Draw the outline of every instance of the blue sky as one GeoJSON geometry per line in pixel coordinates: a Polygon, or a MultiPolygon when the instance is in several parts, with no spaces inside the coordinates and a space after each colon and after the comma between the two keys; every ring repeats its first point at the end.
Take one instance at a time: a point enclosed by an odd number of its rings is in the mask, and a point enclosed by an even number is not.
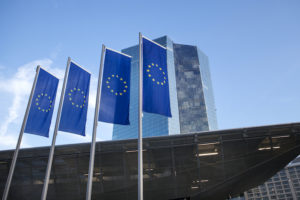
{"type": "MultiPolygon", "coordinates": [[[[101,52],[101,47],[103,43],[109,47],[119,50],[138,43],[138,31],[150,38],[156,38],[167,34],[176,43],[196,45],[209,57],[219,128],[222,129],[282,123],[296,122],[300,121],[300,37],[300,1],[257,0],[197,1],[112,1],[55,1],[5,1],[0,2],[0,131],[0,149],[15,148],[33,78],[36,65],[40,64],[62,79],[68,56],[92,72],[91,94],[87,128],[87,138],[67,133],[59,133],[56,144],[87,142],[91,141],[91,135],[96,85],[101,52]]],[[[50,145],[53,131],[52,126],[49,139],[28,134],[24,135],[22,147],[29,147],[50,145]]],[[[110,140],[112,125],[100,123],[98,130],[98,140],[110,140]]]]}

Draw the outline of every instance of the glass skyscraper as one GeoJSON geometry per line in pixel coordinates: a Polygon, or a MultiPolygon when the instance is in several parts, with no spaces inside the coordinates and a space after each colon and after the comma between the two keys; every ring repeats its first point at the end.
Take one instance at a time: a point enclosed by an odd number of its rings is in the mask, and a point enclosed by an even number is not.
{"type": "MultiPolygon", "coordinates": [[[[164,36],[154,40],[167,48],[167,61],[169,84],[171,107],[172,118],[150,113],[143,112],[143,137],[162,136],[174,134],[188,133],[204,131],[217,129],[217,124],[214,100],[210,76],[208,59],[206,55],[195,46],[178,44],[174,43],[169,37],[164,36]]],[[[114,125],[113,132],[113,140],[137,138],[138,132],[138,82],[139,52],[138,45],[136,45],[122,50],[122,52],[132,56],[131,70],[130,119],[130,125],[114,125]]]]}

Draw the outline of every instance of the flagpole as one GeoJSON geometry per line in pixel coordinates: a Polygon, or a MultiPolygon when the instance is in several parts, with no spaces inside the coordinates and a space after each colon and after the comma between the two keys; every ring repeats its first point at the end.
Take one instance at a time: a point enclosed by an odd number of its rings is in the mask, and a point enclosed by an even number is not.
{"type": "Polygon", "coordinates": [[[66,85],[66,84],[68,77],[71,59],[72,58],[68,57],[67,65],[65,74],[64,79],[61,95],[60,100],[59,106],[57,114],[56,122],[54,132],[52,141],[52,145],[49,154],[48,163],[46,171],[46,173],[44,181],[43,189],[42,193],[41,200],[46,200],[48,187],[50,174],[53,160],[55,145],[58,128],[60,122],[62,107],[66,85]]]}
{"type": "Polygon", "coordinates": [[[143,148],[142,139],[142,105],[143,85],[143,63],[142,44],[142,35],[143,34],[139,33],[139,105],[138,120],[138,200],[143,200],[143,155],[142,146],[143,148]]]}
{"type": "Polygon", "coordinates": [[[36,74],[34,80],[34,82],[32,88],[27,106],[23,120],[23,121],[19,135],[18,141],[14,153],[12,161],[10,168],[9,173],[5,187],[3,195],[2,200],[6,200],[7,199],[11,183],[14,172],[15,167],[22,139],[25,128],[27,121],[31,104],[37,81],[38,76],[40,71],[40,65],[38,65],[36,70],[36,74]]]}
{"type": "Polygon", "coordinates": [[[102,79],[103,73],[103,69],[105,53],[106,49],[105,45],[102,45],[102,51],[100,65],[99,73],[97,90],[96,103],[94,117],[93,130],[92,141],[90,151],[90,159],[89,166],[88,179],[86,195],[86,200],[90,200],[91,199],[92,191],[92,183],[94,166],[95,150],[96,143],[96,139],[98,120],[99,110],[101,94],[102,79]]]}

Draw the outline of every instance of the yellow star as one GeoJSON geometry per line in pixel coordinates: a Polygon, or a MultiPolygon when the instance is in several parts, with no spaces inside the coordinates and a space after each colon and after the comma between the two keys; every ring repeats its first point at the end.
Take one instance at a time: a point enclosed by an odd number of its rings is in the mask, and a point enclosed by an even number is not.
{"type": "Polygon", "coordinates": [[[116,91],[115,95],[117,96],[118,94],[116,91]]]}
{"type": "Polygon", "coordinates": [[[128,82],[125,81],[122,83],[126,84],[128,82]]]}
{"type": "Polygon", "coordinates": [[[36,105],[39,105],[39,103],[36,103],[36,105]]]}
{"type": "Polygon", "coordinates": [[[164,82],[165,83],[166,83],[165,79],[164,82]]]}
{"type": "Polygon", "coordinates": [[[76,106],[77,107],[79,107],[78,103],[76,106]]]}
{"type": "Polygon", "coordinates": [[[72,105],[74,105],[74,102],[72,102],[72,105]]]}
{"type": "Polygon", "coordinates": [[[152,79],[153,83],[155,80],[153,77],[152,79]]]}
{"type": "Polygon", "coordinates": [[[165,75],[165,72],[162,73],[165,75]]]}
{"type": "Polygon", "coordinates": [[[68,93],[69,96],[71,96],[71,93],[68,93]]]}
{"type": "Polygon", "coordinates": [[[47,96],[47,93],[45,93],[45,96],[47,96]]]}
{"type": "Polygon", "coordinates": [[[127,90],[123,90],[124,94],[126,91],[127,90]]]}
{"type": "Polygon", "coordinates": [[[114,77],[114,75],[111,76],[114,77]]]}
{"type": "Polygon", "coordinates": [[[110,81],[106,81],[107,85],[109,82],[110,81]]]}
{"type": "Polygon", "coordinates": [[[154,63],[152,63],[152,66],[154,66],[154,63]]]}
{"type": "Polygon", "coordinates": [[[120,76],[116,75],[117,78],[120,76]]]}
{"type": "Polygon", "coordinates": [[[111,91],[112,92],[114,92],[113,88],[111,91]]]}
{"type": "Polygon", "coordinates": [[[38,107],[39,110],[42,108],[38,107]]]}
{"type": "Polygon", "coordinates": [[[50,100],[51,99],[49,95],[48,99],[50,100]]]}
{"type": "Polygon", "coordinates": [[[43,93],[41,93],[41,96],[43,96],[43,93]]]}
{"type": "Polygon", "coordinates": [[[82,105],[79,107],[82,108],[82,105]]]}
{"type": "Polygon", "coordinates": [[[158,80],[157,83],[158,84],[159,84],[158,80]]]}
{"type": "Polygon", "coordinates": [[[123,79],[121,76],[120,80],[122,81],[123,79]]]}
{"type": "Polygon", "coordinates": [[[80,91],[80,88],[78,88],[78,91],[80,91]]]}
{"type": "Polygon", "coordinates": [[[109,80],[112,78],[108,77],[108,81],[109,80]]]}
{"type": "Polygon", "coordinates": [[[162,70],[162,68],[159,68],[159,70],[162,70]]]}
{"type": "Polygon", "coordinates": [[[163,82],[161,82],[161,85],[163,85],[163,82]]]}
{"type": "Polygon", "coordinates": [[[125,88],[128,88],[127,84],[126,86],[125,84],[125,88]]]}
{"type": "Polygon", "coordinates": [[[70,91],[73,92],[72,88],[70,91]]]}
{"type": "Polygon", "coordinates": [[[149,68],[148,70],[147,68],[147,72],[150,72],[149,68]]]}
{"type": "Polygon", "coordinates": [[[123,93],[120,93],[118,94],[122,96],[123,93]]]}
{"type": "Polygon", "coordinates": [[[48,112],[48,110],[45,111],[48,112]]]}
{"type": "Polygon", "coordinates": [[[74,88],[74,91],[76,91],[76,88],[74,88]]]}
{"type": "Polygon", "coordinates": [[[158,64],[156,64],[156,67],[158,67],[158,64]]]}
{"type": "Polygon", "coordinates": [[[109,84],[107,87],[108,88],[110,88],[109,84]]]}
{"type": "Polygon", "coordinates": [[[43,113],[45,110],[46,109],[42,109],[43,113]]]}
{"type": "Polygon", "coordinates": [[[166,77],[163,78],[166,80],[166,77]]]}
{"type": "Polygon", "coordinates": [[[151,77],[151,74],[148,74],[149,77],[151,77]]]}
{"type": "Polygon", "coordinates": [[[51,103],[52,103],[51,99],[50,102],[51,103]]]}
{"type": "Polygon", "coordinates": [[[151,65],[148,65],[148,68],[151,68],[151,65]]]}
{"type": "Polygon", "coordinates": [[[40,98],[40,95],[37,96],[40,98]]]}
{"type": "Polygon", "coordinates": [[[70,102],[72,99],[73,98],[69,98],[70,102]]]}

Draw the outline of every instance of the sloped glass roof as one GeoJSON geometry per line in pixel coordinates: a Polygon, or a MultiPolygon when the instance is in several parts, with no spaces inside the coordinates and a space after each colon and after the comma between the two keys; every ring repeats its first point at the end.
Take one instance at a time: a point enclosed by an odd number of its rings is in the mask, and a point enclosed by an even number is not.
{"type": "MultiPolygon", "coordinates": [[[[230,196],[238,195],[244,191],[262,183],[268,179],[292,160],[300,153],[300,123],[286,124],[244,128],[159,137],[147,138],[143,140],[144,150],[144,200],[175,199],[185,198],[192,199],[224,199],[230,196]]],[[[96,146],[95,168],[93,182],[93,199],[103,199],[107,200],[114,199],[130,200],[137,199],[137,139],[116,141],[98,142],[96,146]]],[[[56,146],[54,160],[51,175],[47,199],[64,199],[85,199],[88,172],[90,143],[56,146]]],[[[20,151],[8,199],[40,199],[48,157],[49,147],[24,149],[20,151]]],[[[0,194],[3,192],[12,156],[14,151],[0,151],[0,194]]]]}

